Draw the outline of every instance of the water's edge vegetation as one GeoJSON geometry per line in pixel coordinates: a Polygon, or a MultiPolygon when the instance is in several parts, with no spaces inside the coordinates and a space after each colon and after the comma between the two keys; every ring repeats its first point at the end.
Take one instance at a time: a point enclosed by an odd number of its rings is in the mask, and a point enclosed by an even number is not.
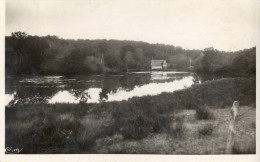
{"type": "MultiPolygon", "coordinates": [[[[240,101],[241,105],[247,105],[255,107],[256,97],[256,81],[254,77],[251,78],[228,78],[205,82],[201,84],[193,86],[189,88],[171,93],[164,93],[154,96],[133,97],[126,101],[105,102],[98,104],[37,104],[6,107],[5,111],[6,127],[6,146],[20,147],[24,148],[24,153],[97,153],[97,144],[100,139],[109,136],[118,135],[125,140],[128,139],[139,140],[148,136],[152,133],[159,133],[163,132],[171,135],[177,138],[183,133],[182,124],[182,119],[173,115],[178,112],[185,109],[199,110],[203,107],[220,108],[230,107],[235,100],[240,101]],[[172,130],[170,124],[175,121],[176,127],[172,130]]],[[[123,150],[110,153],[130,153],[126,151],[123,150]]]]}

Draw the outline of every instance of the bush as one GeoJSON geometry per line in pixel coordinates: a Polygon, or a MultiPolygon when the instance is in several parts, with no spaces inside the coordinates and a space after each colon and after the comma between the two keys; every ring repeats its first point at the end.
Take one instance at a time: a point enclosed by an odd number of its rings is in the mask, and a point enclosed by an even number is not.
{"type": "Polygon", "coordinates": [[[139,116],[132,118],[128,119],[125,121],[123,127],[122,125],[121,131],[122,135],[126,138],[137,139],[141,139],[147,136],[151,130],[149,121],[147,120],[145,120],[144,116],[139,116]]]}
{"type": "Polygon", "coordinates": [[[185,130],[184,120],[183,116],[179,116],[175,119],[175,123],[174,128],[172,128],[170,133],[175,136],[178,137],[182,137],[183,134],[185,130]]]}
{"type": "Polygon", "coordinates": [[[214,119],[214,115],[209,108],[204,106],[205,107],[198,107],[196,110],[196,115],[197,119],[200,119],[198,120],[203,119],[207,120],[210,119],[214,119]]]}
{"type": "Polygon", "coordinates": [[[159,132],[166,129],[166,131],[169,127],[170,123],[169,117],[168,119],[167,116],[161,114],[157,111],[162,107],[154,106],[150,106],[144,103],[146,102],[150,102],[146,100],[141,101],[141,100],[136,101],[134,98],[127,102],[121,102],[120,107],[117,108],[112,110],[112,115],[116,126],[118,131],[126,138],[133,139],[141,139],[145,137],[150,133],[155,132],[159,132]]]}
{"type": "Polygon", "coordinates": [[[213,124],[207,124],[199,128],[199,131],[198,129],[199,136],[205,136],[212,135],[214,128],[213,124]]]}

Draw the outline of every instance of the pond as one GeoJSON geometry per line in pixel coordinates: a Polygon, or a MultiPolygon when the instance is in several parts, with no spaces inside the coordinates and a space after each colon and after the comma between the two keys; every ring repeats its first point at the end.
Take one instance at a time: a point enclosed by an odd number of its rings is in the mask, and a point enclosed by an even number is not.
{"type": "Polygon", "coordinates": [[[38,103],[47,103],[51,104],[56,103],[97,103],[103,101],[107,102],[112,101],[117,101],[126,100],[134,96],[155,95],[165,92],[172,92],[178,90],[187,88],[194,84],[198,84],[201,83],[201,79],[195,73],[181,72],[162,72],[156,71],[158,72],[143,72],[129,73],[122,75],[91,75],[69,76],[38,76],[22,77],[6,76],[5,97],[5,105],[35,104],[38,103]]]}

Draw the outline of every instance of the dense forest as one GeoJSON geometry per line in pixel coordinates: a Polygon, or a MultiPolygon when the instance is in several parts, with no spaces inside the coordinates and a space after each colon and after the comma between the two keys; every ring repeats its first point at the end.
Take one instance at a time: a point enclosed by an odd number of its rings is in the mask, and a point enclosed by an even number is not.
{"type": "Polygon", "coordinates": [[[114,40],[86,40],[80,39],[76,40],[68,39],[62,39],[55,36],[35,36],[29,35],[24,32],[14,32],[10,36],[6,36],[5,50],[5,59],[6,75],[55,75],[59,74],[64,75],[90,74],[111,73],[121,73],[129,71],[139,71],[150,70],[150,59],[165,59],[168,64],[168,69],[182,71],[195,71],[200,73],[227,74],[244,74],[255,75],[256,67],[256,49],[255,47],[234,52],[226,52],[217,50],[212,47],[201,50],[189,50],[170,45],[158,44],[151,44],[143,42],[132,41],[122,40],[124,41],[114,40]]]}

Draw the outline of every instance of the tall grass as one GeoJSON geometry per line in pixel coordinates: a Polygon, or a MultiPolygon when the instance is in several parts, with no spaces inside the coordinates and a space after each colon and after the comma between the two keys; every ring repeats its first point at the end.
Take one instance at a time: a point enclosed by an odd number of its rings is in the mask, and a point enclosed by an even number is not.
{"type": "MultiPolygon", "coordinates": [[[[6,123],[6,147],[15,147],[24,148],[22,153],[92,153],[92,148],[95,144],[95,141],[100,138],[112,135],[116,133],[122,134],[124,138],[137,140],[146,137],[150,133],[168,130],[173,121],[169,115],[177,112],[183,109],[194,109],[200,111],[200,107],[204,105],[219,107],[230,106],[234,100],[239,100],[242,105],[255,103],[255,78],[238,78],[236,79],[222,79],[214,81],[206,82],[200,85],[196,85],[190,88],[172,93],[165,93],[155,96],[134,97],[126,101],[102,103],[98,104],[40,104],[6,107],[5,111],[6,123]]],[[[176,120],[178,127],[173,130],[176,134],[183,132],[184,128],[183,121],[176,120]]]]}
{"type": "Polygon", "coordinates": [[[205,106],[200,106],[202,107],[198,107],[196,110],[196,115],[197,119],[205,119],[203,120],[214,119],[215,118],[213,113],[211,112],[210,108],[209,108],[205,106]]]}
{"type": "Polygon", "coordinates": [[[183,137],[183,135],[185,131],[186,128],[184,122],[184,118],[183,116],[179,116],[175,118],[175,120],[174,127],[171,127],[169,131],[167,132],[170,134],[175,137],[183,137]]]}
{"type": "Polygon", "coordinates": [[[256,140],[255,138],[252,140],[248,141],[248,143],[244,144],[246,143],[241,143],[237,141],[236,140],[232,149],[232,154],[256,154],[256,140]]]}
{"type": "Polygon", "coordinates": [[[23,148],[23,153],[85,153],[89,152],[94,144],[96,139],[109,135],[111,135],[115,132],[110,115],[105,114],[101,115],[92,114],[88,114],[88,105],[80,105],[58,104],[53,105],[43,104],[39,104],[32,107],[25,106],[15,109],[11,108],[6,110],[6,147],[14,147],[23,148]]]}
{"type": "Polygon", "coordinates": [[[212,124],[208,124],[210,123],[206,124],[202,126],[198,129],[198,133],[200,137],[203,136],[207,136],[212,135],[214,129],[214,125],[212,124]]]}

